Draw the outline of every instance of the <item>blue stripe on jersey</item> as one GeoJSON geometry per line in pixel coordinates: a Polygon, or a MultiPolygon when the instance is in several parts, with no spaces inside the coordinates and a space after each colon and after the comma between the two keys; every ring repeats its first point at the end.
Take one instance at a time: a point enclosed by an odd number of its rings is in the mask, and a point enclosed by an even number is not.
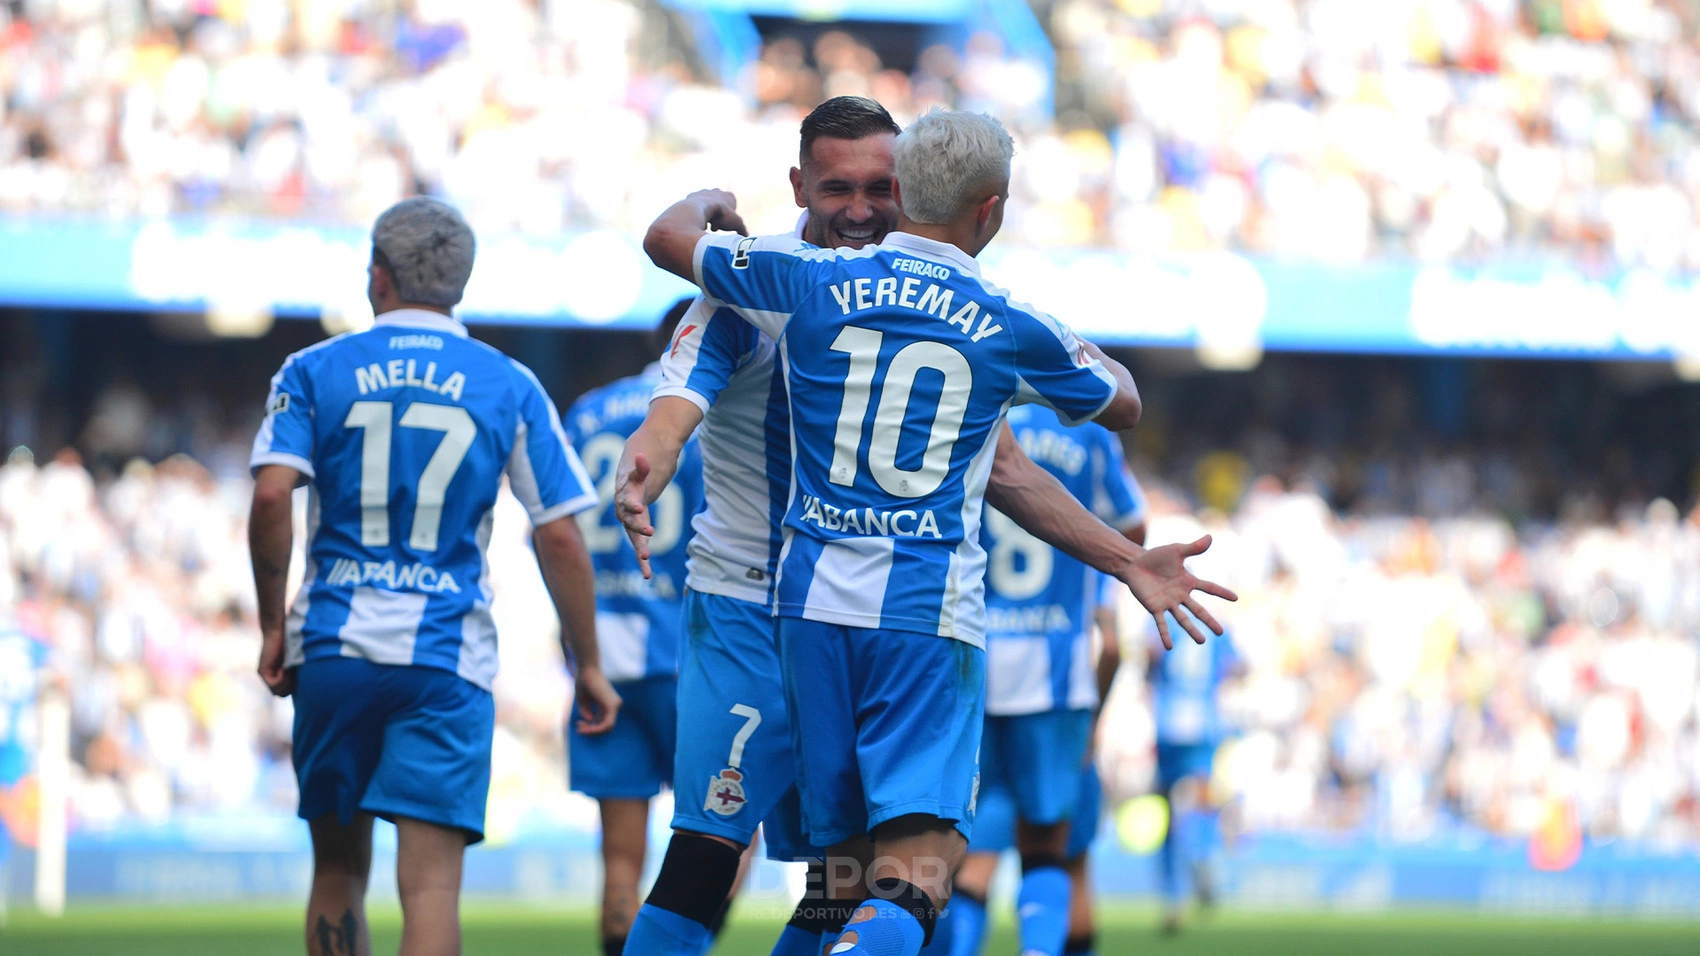
{"type": "Polygon", "coordinates": [[[580,449],[601,493],[602,506],[579,517],[597,576],[598,637],[605,672],[615,681],[677,675],[682,629],[681,613],[688,550],[693,534],[693,519],[703,506],[702,458],[697,440],[687,441],[673,479],[652,507],[651,579],[644,580],[636,554],[613,511],[614,474],[628,437],[642,424],[654,389],[662,379],[658,364],[641,373],[584,394],[571,408],[567,417],[568,436],[580,449]]]}
{"type": "Polygon", "coordinates": [[[544,523],[594,505],[596,498],[581,464],[563,436],[553,404],[524,365],[468,337],[464,327],[445,315],[417,310],[398,310],[380,315],[373,329],[315,345],[289,357],[272,383],[265,421],[256,436],[250,466],[287,465],[310,477],[306,579],[288,618],[289,662],[355,655],[377,663],[439,667],[488,689],[496,673],[495,635],[484,565],[490,517],[504,471],[534,523],[544,523]]]}
{"type": "Polygon", "coordinates": [[[951,246],[896,232],[881,246],[856,251],[815,249],[790,238],[705,237],[697,246],[697,276],[706,293],[722,301],[778,342],[790,395],[794,483],[785,522],[789,550],[781,563],[778,613],[855,626],[915,629],[982,643],[980,591],[972,582],[951,579],[953,552],[959,574],[978,574],[979,489],[1003,414],[1010,403],[1044,402],[1074,420],[1095,417],[1115,396],[1114,380],[1067,329],[980,281],[975,260],[951,246]],[[811,560],[807,584],[783,581],[811,560]],[[825,543],[802,548],[800,537],[825,543]]]}
{"type": "MultiPolygon", "coordinates": [[[[1094,611],[1103,601],[1105,575],[1036,539],[1000,513],[990,512],[981,532],[981,544],[989,555],[986,588],[988,651],[988,713],[1001,714],[1031,713],[1055,709],[1086,709],[1097,703],[1095,681],[1087,649],[1094,611]]],[[[1138,495],[1123,462],[1121,446],[1115,435],[1095,425],[1066,426],[1055,412],[1034,406],[1012,408],[1007,420],[1023,450],[1106,523],[1123,530],[1139,521],[1138,495]]]]}
{"type": "Polygon", "coordinates": [[[1213,637],[1201,646],[1184,636],[1184,632],[1171,614],[1168,623],[1172,635],[1177,635],[1173,650],[1163,651],[1154,659],[1151,676],[1156,738],[1159,744],[1215,744],[1220,742],[1225,731],[1218,700],[1221,685],[1240,664],[1240,656],[1230,633],[1213,637]]]}
{"type": "Polygon", "coordinates": [[[769,396],[764,425],[767,456],[766,467],[770,520],[768,529],[769,545],[769,559],[767,569],[770,596],[767,604],[771,607],[774,582],[777,577],[781,549],[783,544],[783,521],[789,502],[791,484],[790,405],[782,366],[775,361],[771,376],[769,396]]]}

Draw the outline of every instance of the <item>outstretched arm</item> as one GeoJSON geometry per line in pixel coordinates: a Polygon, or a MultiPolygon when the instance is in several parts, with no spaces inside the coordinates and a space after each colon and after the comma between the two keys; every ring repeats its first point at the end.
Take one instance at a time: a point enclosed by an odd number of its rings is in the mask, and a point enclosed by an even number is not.
{"type": "Polygon", "coordinates": [[[649,227],[643,243],[644,251],[656,265],[693,283],[697,281],[694,266],[695,250],[700,239],[711,230],[731,231],[747,236],[746,226],[736,211],[736,198],[729,192],[716,189],[705,189],[693,193],[668,208],[649,227]]]}
{"type": "Polygon", "coordinates": [[[644,421],[628,439],[616,471],[615,512],[625,529],[637,554],[644,579],[651,577],[649,541],[654,532],[649,509],[675,474],[683,447],[703,417],[703,411],[691,401],[674,396],[662,396],[651,402],[644,421]]]}
{"type": "Polygon", "coordinates": [[[613,726],[622,699],[602,672],[595,628],[596,607],[594,569],[577,520],[568,515],[538,527],[533,531],[533,542],[542,576],[557,610],[563,654],[573,671],[575,683],[575,707],[579,716],[578,730],[585,734],[600,734],[613,726]]]}
{"type": "Polygon", "coordinates": [[[1094,344],[1082,338],[1081,343],[1084,351],[1098,360],[1115,379],[1117,388],[1116,395],[1109,405],[1102,410],[1094,420],[1111,431],[1119,431],[1135,427],[1142,416],[1142,403],[1136,384],[1127,368],[1104,353],[1094,344]]]}
{"type": "Polygon", "coordinates": [[[1230,601],[1238,600],[1233,591],[1190,574],[1183,559],[1203,553],[1210,545],[1209,535],[1190,543],[1147,550],[1113,529],[1084,507],[1056,478],[1025,456],[1006,422],[996,450],[991,478],[986,493],[986,502],[1001,511],[1034,536],[1126,584],[1155,620],[1165,647],[1173,647],[1164,613],[1171,612],[1198,644],[1206,641],[1199,620],[1219,636],[1222,626],[1191,595],[1197,589],[1230,601]],[[1184,607],[1192,616],[1177,612],[1184,607]]]}

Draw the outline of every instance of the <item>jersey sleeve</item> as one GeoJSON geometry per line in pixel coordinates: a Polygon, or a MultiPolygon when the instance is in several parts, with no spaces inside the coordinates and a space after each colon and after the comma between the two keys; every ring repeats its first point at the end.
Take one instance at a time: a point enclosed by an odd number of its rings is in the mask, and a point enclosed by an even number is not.
{"type": "Polygon", "coordinates": [[[734,311],[709,298],[699,297],[681,320],[678,331],[660,361],[662,380],[653,393],[651,399],[670,396],[688,399],[705,412],[717,399],[736,371],[745,365],[761,346],[761,334],[734,311]]]}
{"type": "Polygon", "coordinates": [[[1094,453],[1095,482],[1092,509],[1105,522],[1120,531],[1126,531],[1146,520],[1146,504],[1143,493],[1126,465],[1119,439],[1112,433],[1103,429],[1094,429],[1101,435],[1094,453]]]}
{"type": "Polygon", "coordinates": [[[1116,393],[1116,381],[1102,363],[1085,351],[1080,341],[1069,328],[1047,315],[1011,306],[1009,313],[1016,344],[1016,371],[1020,380],[1015,402],[1020,403],[1039,403],[1057,411],[1066,424],[1073,425],[1093,419],[1111,403],[1116,393]]]}
{"type": "Polygon", "coordinates": [[[593,508],[599,503],[595,488],[578,456],[569,441],[554,404],[529,369],[514,360],[513,365],[520,376],[519,420],[516,426],[516,438],[506,468],[512,490],[527,512],[534,527],[593,508]]]}
{"type": "Polygon", "coordinates": [[[306,366],[299,355],[292,355],[273,378],[267,400],[266,415],[255,438],[250,460],[250,470],[255,473],[264,465],[283,465],[294,469],[309,478],[315,477],[313,458],[315,449],[312,392],[306,366]]]}
{"type": "Polygon", "coordinates": [[[705,294],[723,302],[761,331],[778,340],[793,311],[811,289],[815,263],[826,254],[793,236],[744,237],[733,234],[706,234],[696,245],[694,260],[695,281],[705,294]]]}

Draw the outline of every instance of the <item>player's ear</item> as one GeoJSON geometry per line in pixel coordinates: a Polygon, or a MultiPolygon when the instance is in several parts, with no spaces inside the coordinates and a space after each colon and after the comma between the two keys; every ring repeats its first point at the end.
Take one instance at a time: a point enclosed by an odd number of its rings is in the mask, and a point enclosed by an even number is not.
{"type": "Polygon", "coordinates": [[[792,167],[789,173],[790,181],[793,188],[795,204],[800,208],[807,208],[808,204],[803,190],[803,173],[799,167],[792,167]]]}
{"type": "Polygon", "coordinates": [[[1002,200],[1001,196],[993,194],[980,202],[976,209],[976,235],[983,234],[992,223],[999,204],[1002,200]]]}
{"type": "Polygon", "coordinates": [[[891,188],[893,201],[901,214],[902,210],[901,188],[897,178],[894,175],[891,180],[891,188]]]}

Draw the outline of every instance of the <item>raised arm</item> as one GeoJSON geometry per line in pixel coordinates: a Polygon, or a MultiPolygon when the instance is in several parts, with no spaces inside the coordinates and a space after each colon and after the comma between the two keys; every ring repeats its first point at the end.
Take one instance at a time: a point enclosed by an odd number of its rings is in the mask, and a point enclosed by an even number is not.
{"type": "Polygon", "coordinates": [[[600,734],[613,726],[621,699],[602,671],[595,627],[596,613],[594,569],[577,521],[569,515],[534,528],[533,542],[541,573],[559,617],[561,647],[575,680],[575,707],[579,716],[578,730],[585,734],[600,734]]]}
{"type": "Polygon", "coordinates": [[[1081,343],[1083,350],[1099,361],[1114,378],[1116,383],[1116,393],[1110,404],[1101,411],[1095,419],[1100,425],[1113,431],[1125,430],[1136,426],[1142,415],[1142,404],[1137,387],[1129,371],[1120,363],[1110,358],[1094,344],[1082,338],[1081,343]]]}
{"type": "Polygon", "coordinates": [[[258,615],[262,638],[262,646],[257,671],[273,695],[288,696],[294,689],[295,673],[285,668],[286,654],[285,628],[287,576],[292,545],[292,492],[303,477],[302,473],[286,465],[270,464],[259,468],[256,474],[248,528],[252,568],[256,589],[258,615]]]}
{"type": "Polygon", "coordinates": [[[703,412],[693,401],[673,396],[662,396],[652,401],[644,421],[628,439],[616,471],[615,510],[637,554],[644,579],[651,578],[649,541],[654,532],[649,509],[673,478],[684,446],[703,417],[703,412]]]}
{"type": "Polygon", "coordinates": [[[665,210],[649,227],[643,242],[644,251],[656,265],[693,283],[697,281],[694,266],[695,251],[699,240],[711,230],[729,231],[747,235],[746,227],[736,211],[736,199],[730,192],[716,189],[706,189],[694,192],[665,210]]]}

